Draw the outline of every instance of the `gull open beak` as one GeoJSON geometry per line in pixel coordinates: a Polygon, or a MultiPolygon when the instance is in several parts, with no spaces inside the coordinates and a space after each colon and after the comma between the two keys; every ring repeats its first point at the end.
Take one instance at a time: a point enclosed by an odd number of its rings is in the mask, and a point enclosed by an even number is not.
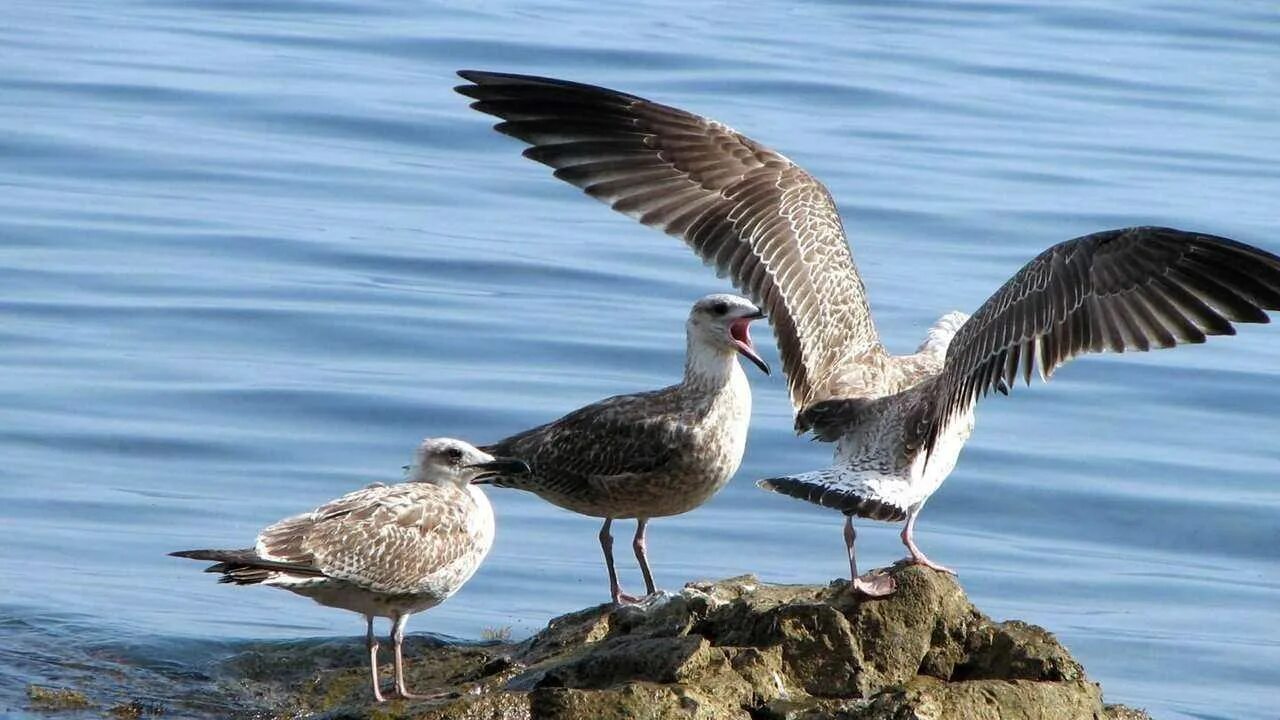
{"type": "Polygon", "coordinates": [[[495,458],[490,461],[467,465],[467,469],[476,469],[482,471],[471,479],[472,483],[482,482],[496,476],[513,475],[527,475],[532,471],[527,463],[522,460],[511,458],[495,458]]]}
{"type": "Polygon", "coordinates": [[[754,347],[749,330],[750,321],[765,318],[762,311],[758,310],[753,313],[734,320],[729,328],[731,340],[738,352],[752,362],[766,375],[770,375],[770,369],[767,363],[759,356],[754,347]]]}

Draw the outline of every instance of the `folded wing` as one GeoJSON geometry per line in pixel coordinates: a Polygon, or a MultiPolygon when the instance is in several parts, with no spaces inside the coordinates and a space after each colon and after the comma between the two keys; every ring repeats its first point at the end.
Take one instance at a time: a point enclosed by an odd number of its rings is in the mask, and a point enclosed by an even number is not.
{"type": "Polygon", "coordinates": [[[436,573],[470,552],[475,528],[468,520],[469,500],[458,489],[418,483],[393,486],[376,486],[356,491],[307,513],[283,520],[261,531],[255,550],[261,559],[313,569],[326,577],[346,581],[376,592],[411,592],[415,583],[436,573]]]}
{"type": "MultiPolygon", "coordinates": [[[[679,460],[682,450],[695,441],[692,432],[693,418],[684,419],[667,399],[664,390],[617,396],[583,407],[553,422],[525,431],[483,448],[490,454],[522,458],[532,470],[531,476],[515,483],[535,481],[540,488],[570,493],[589,491],[594,481],[600,478],[629,475],[638,476],[667,470],[679,460]]],[[[500,478],[493,482],[500,485],[508,484],[500,478]]]]}

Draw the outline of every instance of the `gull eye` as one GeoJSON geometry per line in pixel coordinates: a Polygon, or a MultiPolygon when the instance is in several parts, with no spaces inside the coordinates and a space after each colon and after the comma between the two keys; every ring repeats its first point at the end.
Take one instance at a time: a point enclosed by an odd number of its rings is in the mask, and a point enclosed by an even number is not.
{"type": "Polygon", "coordinates": [[[462,459],[463,453],[460,448],[453,447],[446,450],[443,454],[451,461],[456,463],[462,459]]]}
{"type": "Polygon", "coordinates": [[[717,301],[710,307],[713,313],[718,316],[724,316],[728,311],[728,307],[726,303],[722,301],[717,301]]]}

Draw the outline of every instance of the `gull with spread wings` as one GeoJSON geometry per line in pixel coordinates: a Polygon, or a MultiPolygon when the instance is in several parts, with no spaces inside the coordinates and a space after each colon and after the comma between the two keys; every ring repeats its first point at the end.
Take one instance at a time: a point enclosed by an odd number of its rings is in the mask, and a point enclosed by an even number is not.
{"type": "Polygon", "coordinates": [[[949,474],[973,428],[975,402],[993,390],[1007,394],[1020,375],[1028,384],[1034,371],[1046,379],[1064,362],[1082,353],[1165,348],[1235,333],[1232,323],[1268,323],[1267,310],[1280,310],[1280,257],[1223,237],[1159,227],[1135,227],[1098,232],[1054,245],[1026,264],[971,316],[953,311],[935,322],[914,354],[892,355],[882,345],[833,200],[826,188],[793,161],[716,121],[618,91],[557,79],[464,70],[458,92],[473,99],[472,108],[503,119],[495,129],[530,144],[523,155],[555,169],[554,175],[646,225],[678,237],[762,307],[776,333],[798,428],[837,445],[830,468],[760,481],[763,488],[835,509],[845,514],[844,536],[854,587],[872,597],[893,592],[893,579],[881,573],[858,574],[854,552],[853,517],[905,522],[901,536],[912,562],[950,573],[918,549],[912,533],[923,506],[949,474]]]}

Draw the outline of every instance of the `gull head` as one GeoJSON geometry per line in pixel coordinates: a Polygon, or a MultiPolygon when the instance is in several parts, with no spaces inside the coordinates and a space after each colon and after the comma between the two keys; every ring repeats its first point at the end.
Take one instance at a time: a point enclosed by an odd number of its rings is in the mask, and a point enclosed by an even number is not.
{"type": "Polygon", "coordinates": [[[691,339],[698,343],[715,349],[736,352],[747,358],[766,374],[770,372],[769,367],[756,351],[749,332],[749,326],[752,321],[764,318],[763,312],[752,302],[737,295],[719,293],[706,296],[695,302],[689,316],[687,327],[691,339]]]}
{"type": "Polygon", "coordinates": [[[462,487],[474,482],[479,482],[501,475],[520,475],[529,473],[529,467],[524,461],[512,458],[497,458],[464,441],[451,438],[426,438],[416,450],[414,464],[409,467],[409,481],[462,487]]]}

